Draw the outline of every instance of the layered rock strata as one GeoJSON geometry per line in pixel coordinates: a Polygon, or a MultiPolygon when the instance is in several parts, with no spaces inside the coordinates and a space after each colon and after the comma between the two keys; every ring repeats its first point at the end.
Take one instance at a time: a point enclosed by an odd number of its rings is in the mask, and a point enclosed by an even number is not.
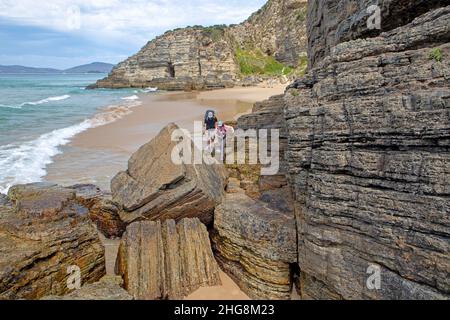
{"type": "Polygon", "coordinates": [[[221,284],[218,267],[212,253],[209,237],[206,227],[197,219],[183,219],[178,224],[173,220],[150,222],[152,221],[136,222],[128,227],[120,246],[116,267],[118,274],[124,278],[124,285],[128,292],[137,299],[145,300],[166,299],[180,299],[188,295],[201,287],[217,286],[221,284]]]}
{"type": "Polygon", "coordinates": [[[48,295],[61,295],[69,293],[71,287],[69,278],[74,270],[80,270],[80,284],[88,284],[98,281],[105,273],[105,264],[104,249],[100,241],[96,230],[89,220],[89,210],[77,200],[73,191],[48,184],[32,184],[12,187],[9,192],[9,205],[0,207],[0,299],[38,299],[48,295]]]}
{"type": "Polygon", "coordinates": [[[324,39],[332,38],[339,42],[351,37],[364,36],[365,32],[356,28],[355,33],[339,37],[331,30],[340,29],[354,18],[354,13],[343,10],[349,1],[311,1],[310,20],[310,49],[313,67],[307,75],[290,87],[284,98],[288,137],[288,153],[290,183],[295,196],[295,207],[298,230],[298,262],[302,273],[300,291],[303,298],[349,299],[450,299],[450,149],[449,60],[450,54],[450,6],[435,9],[411,21],[418,14],[438,2],[432,0],[415,12],[425,1],[388,1],[391,11],[382,15],[397,13],[403,17],[391,27],[398,27],[374,37],[335,44],[324,39]],[[325,15],[318,10],[327,8],[330,33],[323,31],[325,15]]]}
{"type": "Polygon", "coordinates": [[[308,45],[308,55],[311,67],[331,53],[331,49],[338,44],[343,42],[357,39],[377,36],[382,32],[386,32],[409,23],[417,17],[431,10],[448,4],[445,0],[386,0],[382,1],[362,0],[358,1],[348,0],[322,0],[318,1],[309,1],[308,6],[308,19],[307,23],[308,45]],[[373,25],[376,21],[374,16],[379,13],[380,15],[380,26],[368,27],[368,20],[373,25]]]}
{"type": "Polygon", "coordinates": [[[221,202],[226,184],[227,173],[223,165],[209,165],[204,162],[200,165],[190,164],[176,164],[172,158],[172,152],[178,147],[178,141],[172,141],[172,133],[179,128],[172,124],[162,130],[160,134],[150,142],[139,149],[130,159],[127,171],[119,173],[111,182],[111,187],[114,202],[122,206],[121,216],[123,221],[128,224],[137,220],[164,220],[173,219],[178,221],[184,218],[198,217],[204,224],[211,224],[215,206],[221,202]]]}
{"type": "MultiPolygon", "coordinates": [[[[189,90],[232,86],[238,73],[238,67],[235,62],[233,48],[223,39],[213,39],[212,35],[203,28],[195,28],[179,29],[181,30],[170,31],[150,42],[138,53],[118,65],[112,72],[109,77],[96,83],[98,87],[110,87],[114,88],[133,87],[157,87],[162,90],[189,90]]],[[[224,33],[219,29],[218,32],[224,33]]]]}
{"type": "Polygon", "coordinates": [[[294,215],[270,209],[265,203],[250,198],[234,186],[221,205],[216,209],[214,227],[212,234],[213,246],[216,257],[223,270],[230,275],[247,295],[254,299],[268,299],[287,300],[291,298],[292,282],[292,275],[291,264],[297,262],[296,249],[296,233],[294,215]]]}

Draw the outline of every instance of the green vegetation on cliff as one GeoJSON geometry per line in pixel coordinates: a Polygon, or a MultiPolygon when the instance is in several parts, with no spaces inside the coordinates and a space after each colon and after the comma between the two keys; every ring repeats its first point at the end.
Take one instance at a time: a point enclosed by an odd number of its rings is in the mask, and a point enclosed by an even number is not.
{"type": "Polygon", "coordinates": [[[240,68],[241,74],[246,75],[256,75],[254,74],[263,75],[278,76],[285,75],[289,75],[293,70],[292,68],[281,63],[277,61],[274,57],[266,55],[259,50],[250,50],[236,49],[235,56],[240,68]]]}
{"type": "Polygon", "coordinates": [[[224,36],[225,31],[227,27],[227,25],[216,25],[208,27],[203,27],[203,30],[204,34],[208,36],[215,42],[222,40],[224,36]]]}
{"type": "Polygon", "coordinates": [[[438,62],[441,62],[443,58],[443,53],[441,49],[439,48],[435,48],[433,49],[432,49],[429,55],[430,60],[434,60],[438,62]]]}

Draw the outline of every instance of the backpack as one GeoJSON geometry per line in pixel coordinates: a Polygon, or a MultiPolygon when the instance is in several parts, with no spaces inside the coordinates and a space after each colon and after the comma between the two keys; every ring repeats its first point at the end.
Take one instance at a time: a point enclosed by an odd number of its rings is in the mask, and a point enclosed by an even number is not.
{"type": "Polygon", "coordinates": [[[216,116],[216,112],[213,110],[210,110],[206,111],[204,119],[205,123],[208,119],[209,112],[210,113],[212,113],[213,114],[213,118],[217,117],[216,116]]]}

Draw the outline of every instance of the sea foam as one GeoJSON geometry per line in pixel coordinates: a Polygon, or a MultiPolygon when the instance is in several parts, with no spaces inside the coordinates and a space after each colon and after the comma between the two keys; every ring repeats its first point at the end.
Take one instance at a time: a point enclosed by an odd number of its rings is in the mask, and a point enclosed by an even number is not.
{"type": "Polygon", "coordinates": [[[92,118],[72,126],[52,131],[41,136],[34,140],[19,144],[12,144],[0,146],[0,177],[0,193],[7,193],[10,187],[17,184],[40,182],[47,173],[45,168],[53,162],[53,157],[62,153],[60,147],[68,144],[74,136],[86,130],[104,125],[115,121],[132,112],[131,108],[140,104],[136,103],[125,106],[111,106],[106,108],[92,118]]]}
{"type": "Polygon", "coordinates": [[[49,97],[41,100],[28,102],[25,102],[18,105],[8,105],[0,104],[0,107],[3,108],[17,109],[21,109],[25,106],[29,105],[34,106],[44,104],[46,103],[60,101],[68,99],[72,96],[68,95],[63,95],[61,96],[49,97]]]}
{"type": "Polygon", "coordinates": [[[64,95],[60,96],[50,97],[37,101],[31,102],[26,102],[21,104],[22,107],[26,105],[39,105],[51,102],[60,101],[68,99],[72,96],[69,95],[64,95]]]}
{"type": "Polygon", "coordinates": [[[139,97],[136,95],[132,95],[134,96],[130,96],[121,98],[123,100],[127,100],[131,101],[135,100],[139,100],[139,97]]]}

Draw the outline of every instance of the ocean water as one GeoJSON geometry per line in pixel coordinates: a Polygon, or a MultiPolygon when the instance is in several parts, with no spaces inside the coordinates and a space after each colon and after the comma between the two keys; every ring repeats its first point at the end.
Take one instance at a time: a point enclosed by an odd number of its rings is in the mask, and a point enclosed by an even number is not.
{"type": "Polygon", "coordinates": [[[87,74],[85,75],[0,75],[0,193],[6,193],[12,185],[42,181],[46,173],[47,166],[52,163],[54,157],[62,152],[62,147],[68,144],[74,136],[86,130],[112,122],[131,112],[131,108],[139,104],[139,95],[144,92],[132,89],[114,90],[103,89],[95,90],[85,90],[86,86],[105,76],[104,74],[87,74]]]}

